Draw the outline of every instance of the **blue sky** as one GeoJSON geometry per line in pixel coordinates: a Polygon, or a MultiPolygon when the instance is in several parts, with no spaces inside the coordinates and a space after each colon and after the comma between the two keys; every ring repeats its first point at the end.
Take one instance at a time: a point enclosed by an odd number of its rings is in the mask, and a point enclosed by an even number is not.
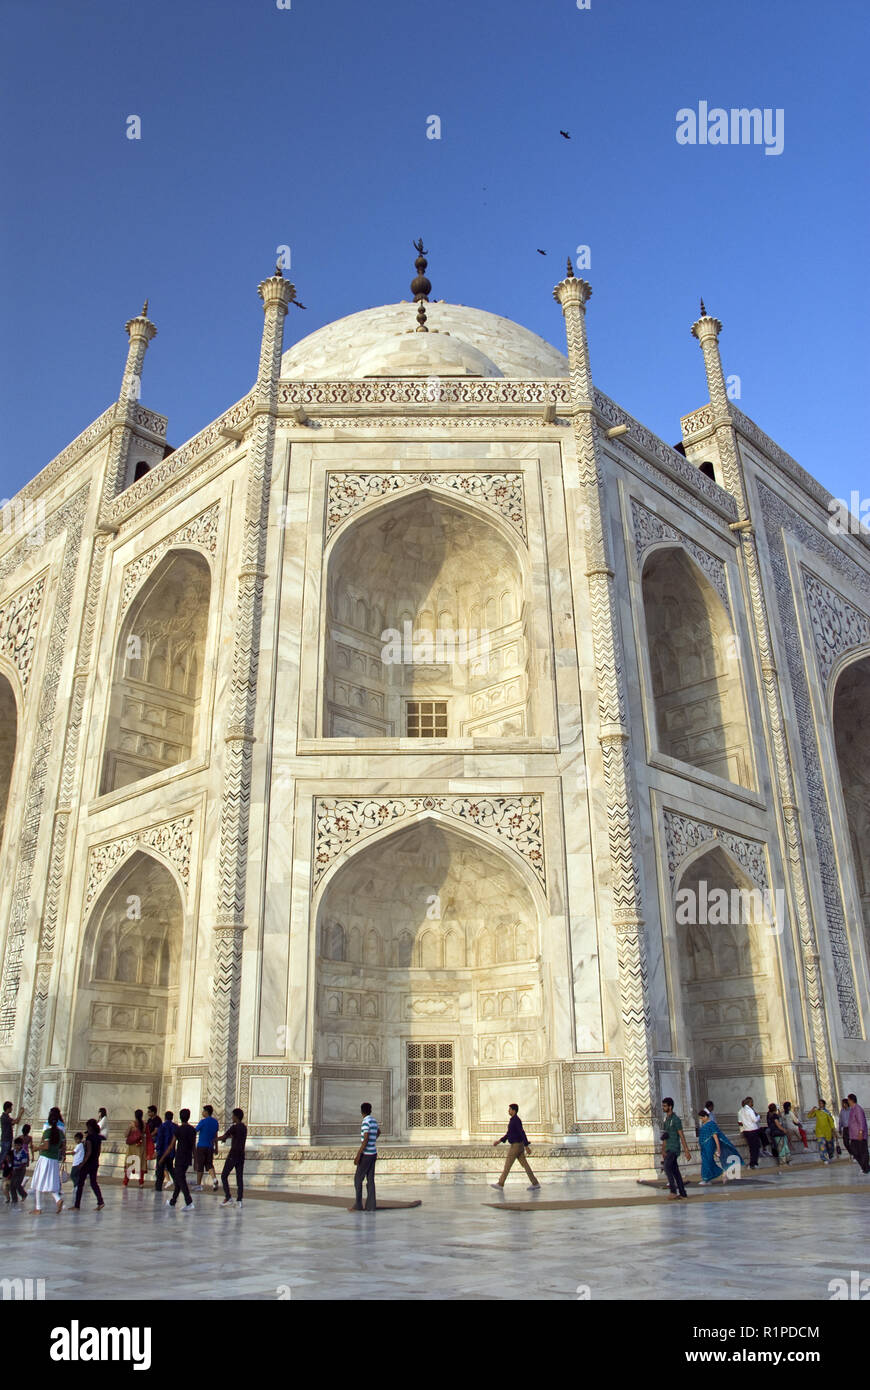
{"type": "Polygon", "coordinates": [[[118,392],[127,342],[122,326],[149,295],[158,333],[147,358],[142,401],[169,416],[169,441],[177,446],[246,392],[255,374],[262,318],[255,285],[272,270],[278,245],[291,246],[291,276],[308,311],[290,313],[287,342],[357,309],[410,297],[414,237],[426,238],[434,296],[503,313],[563,347],[561,313],[550,292],[578,244],[591,247],[589,335],[596,384],[671,443],[679,439],[679,417],[706,400],[700,350],[689,334],[700,294],[725,325],[721,340],[725,369],[741,377],[741,407],[837,495],[869,490],[866,444],[854,431],[857,406],[867,395],[868,11],[858,0],[827,7],[802,1],[595,0],[582,12],[574,0],[447,0],[415,8],[399,1],[295,0],[287,11],[270,0],[94,0],[86,4],[5,0],[0,103],[4,128],[0,375],[4,421],[0,490],[10,496],[109,404],[118,392]],[[704,100],[711,106],[784,109],[784,151],[769,157],[761,146],[678,146],[676,112],[704,100]],[[125,138],[130,114],[142,117],[142,140],[125,138]],[[427,116],[441,118],[442,139],[426,139],[427,116]]]}

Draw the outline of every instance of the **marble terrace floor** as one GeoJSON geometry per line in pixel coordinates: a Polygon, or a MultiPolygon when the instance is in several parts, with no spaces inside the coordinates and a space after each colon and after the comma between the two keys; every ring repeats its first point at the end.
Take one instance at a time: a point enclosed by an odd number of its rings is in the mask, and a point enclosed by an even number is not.
{"type": "MultiPolygon", "coordinates": [[[[733,1200],[729,1192],[689,1186],[690,1198],[679,1202],[631,1180],[584,1174],[546,1182],[540,1196],[548,1202],[580,1200],[593,1205],[539,1210],[510,1210],[509,1201],[528,1202],[525,1180],[510,1176],[504,1198],[477,1179],[409,1183],[386,1178],[377,1187],[382,1198],[421,1199],[421,1207],[365,1214],[289,1200],[281,1191],[250,1193],[242,1209],[220,1207],[221,1194],[194,1194],[195,1211],[168,1210],[152,1187],[123,1189],[113,1178],[104,1183],[105,1210],[97,1215],[89,1192],[79,1215],[47,1211],[38,1218],[0,1204],[0,1277],[44,1278],[46,1299],[393,1300],[574,1300],[578,1298],[632,1300],[828,1300],[828,1281],[857,1270],[869,1275],[870,1182],[851,1161],[841,1160],[829,1169],[805,1166],[778,1179],[769,1166],[733,1200]],[[764,1254],[772,1228],[781,1233],[775,1270],[764,1254]],[[752,1246],[758,1255],[742,1264],[734,1253],[752,1246]]],[[[323,1180],[324,1194],[353,1192],[323,1180]]]]}

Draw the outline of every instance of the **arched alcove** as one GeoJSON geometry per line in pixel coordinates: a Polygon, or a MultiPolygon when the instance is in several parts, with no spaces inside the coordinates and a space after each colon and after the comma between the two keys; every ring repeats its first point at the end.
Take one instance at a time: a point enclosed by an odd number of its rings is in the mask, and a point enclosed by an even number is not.
{"type": "Polygon", "coordinates": [[[95,1113],[99,1104],[126,1114],[148,1103],[160,1104],[165,1078],[172,1064],[177,1025],[178,991],[185,915],[178,885],[168,867],[139,850],[121,865],[99,896],[87,926],[80,960],[71,1059],[80,1084],[82,1114],[76,1117],[77,1122],[95,1113]],[[87,1079],[91,1073],[97,1078],[93,1084],[87,1079]]]}
{"type": "Polygon", "coordinates": [[[753,768],[739,667],[737,643],[725,605],[709,581],[681,547],[654,550],[644,565],[642,587],[659,751],[749,789],[754,786],[753,768]]]}
{"type": "Polygon", "coordinates": [[[14,691],[8,679],[0,671],[0,846],[2,842],[8,806],[17,742],[17,706],[14,691]]]}
{"type": "MultiPolygon", "coordinates": [[[[509,1104],[513,1062],[527,1065],[544,1061],[547,1054],[540,957],[539,918],[535,900],[520,871],[504,852],[428,818],[381,838],[352,857],[328,883],[318,910],[315,1058],[320,1073],[321,1105],[313,1126],[323,1135],[351,1127],[361,1098],[382,1106],[392,1098],[392,1134],[424,1143],[429,1129],[469,1134],[509,1104]],[[477,1065],[486,1067],[488,1095],[472,1094],[469,1071],[477,1065]],[[376,1091],[374,1077],[390,1075],[390,1097],[376,1091]]],[[[547,1115],[530,1113],[527,1124],[547,1124],[547,1115]]]]}
{"type": "Polygon", "coordinates": [[[862,908],[865,939],[870,954],[870,758],[870,655],[853,662],[842,671],[835,686],[833,705],[833,732],[857,886],[862,908]]]}
{"type": "Polygon", "coordinates": [[[735,1113],[744,1095],[765,1091],[774,1066],[785,1052],[784,1020],[774,947],[774,929],[782,924],[769,893],[763,894],[718,844],[693,860],[679,876],[675,898],[675,921],[686,1052],[691,1057],[697,1103],[717,1089],[722,1113],[735,1113]]]}
{"type": "Polygon", "coordinates": [[[100,789],[104,794],[186,761],[193,755],[198,739],[211,582],[208,562],[196,551],[172,550],[162,560],[136,596],[122,625],[116,651],[100,789]]]}
{"type": "Polygon", "coordinates": [[[357,520],[336,542],[328,564],[323,731],[333,737],[440,738],[525,736],[530,733],[528,655],[523,569],[514,550],[496,526],[480,516],[451,505],[427,491],[418,491],[357,520]]]}

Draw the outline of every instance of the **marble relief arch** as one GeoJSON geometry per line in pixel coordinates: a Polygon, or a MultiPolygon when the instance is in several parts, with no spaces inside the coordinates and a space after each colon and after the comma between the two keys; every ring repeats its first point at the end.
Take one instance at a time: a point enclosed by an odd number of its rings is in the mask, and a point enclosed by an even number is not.
{"type": "Polygon", "coordinates": [[[470,826],[436,813],[412,811],[408,819],[369,834],[339,856],[323,876],[316,900],[316,984],[311,1022],[315,1067],[327,1090],[321,1120],[330,1124],[328,1087],[369,1085],[373,1066],[391,1078],[393,1138],[430,1143],[438,1130],[442,1138],[475,1137],[468,1077],[471,1068],[538,1064],[547,1058],[549,1031],[542,966],[541,920],[547,904],[538,876],[512,852],[470,826]]]}
{"type": "Polygon", "coordinates": [[[870,650],[864,655],[858,653],[842,667],[833,682],[831,698],[831,721],[856,888],[860,907],[866,952],[870,958],[870,650]]]}
{"type": "Polygon", "coordinates": [[[210,565],[200,550],[172,548],[158,561],[133,597],[129,599],[117,642],[99,793],[107,793],[184,762],[195,754],[198,742],[211,585],[210,565]]]}
{"type": "MultiPolygon", "coordinates": [[[[185,923],[183,889],[169,863],[137,845],[121,860],[97,894],[83,936],[76,981],[70,1061],[84,1112],[100,1090],[100,1103],[125,1113],[141,1103],[145,1089],[158,1101],[166,1089],[176,1053],[179,981],[185,923]],[[96,1090],[88,1090],[91,1076],[96,1090]]],[[[75,1115],[77,1123],[88,1115],[75,1115]]]]}
{"type": "Polygon", "coordinates": [[[527,555],[519,532],[493,511],[424,486],[364,510],[336,533],[327,557],[322,729],[326,737],[401,738],[521,737],[534,733],[529,664],[533,655],[527,627],[527,555]]]}
{"type": "Polygon", "coordinates": [[[642,568],[642,588],[658,748],[662,753],[749,789],[755,785],[737,642],[727,604],[721,563],[707,555],[715,568],[702,569],[698,559],[680,544],[665,543],[647,551],[642,568]]]}
{"type": "Polygon", "coordinates": [[[776,947],[778,922],[776,898],[770,892],[763,850],[758,844],[669,813],[669,821],[675,823],[674,844],[670,854],[676,958],[672,981],[677,991],[678,1051],[689,1058],[694,1103],[699,1104],[715,1089],[723,1113],[735,1113],[744,1095],[762,1089],[761,1078],[770,1077],[788,1055],[781,977],[776,947]]]}

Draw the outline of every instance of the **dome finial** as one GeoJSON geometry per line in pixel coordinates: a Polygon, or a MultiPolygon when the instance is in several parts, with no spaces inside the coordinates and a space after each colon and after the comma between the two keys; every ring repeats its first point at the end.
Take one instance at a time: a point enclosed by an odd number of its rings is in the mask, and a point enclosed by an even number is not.
{"type": "Polygon", "coordinates": [[[411,283],[410,287],[414,297],[414,302],[418,303],[417,320],[418,326],[416,332],[428,332],[426,320],[427,316],[425,306],[432,288],[431,283],[425,274],[428,264],[422,237],[413,242],[415,249],[418,253],[415,263],[417,274],[411,283]]]}

